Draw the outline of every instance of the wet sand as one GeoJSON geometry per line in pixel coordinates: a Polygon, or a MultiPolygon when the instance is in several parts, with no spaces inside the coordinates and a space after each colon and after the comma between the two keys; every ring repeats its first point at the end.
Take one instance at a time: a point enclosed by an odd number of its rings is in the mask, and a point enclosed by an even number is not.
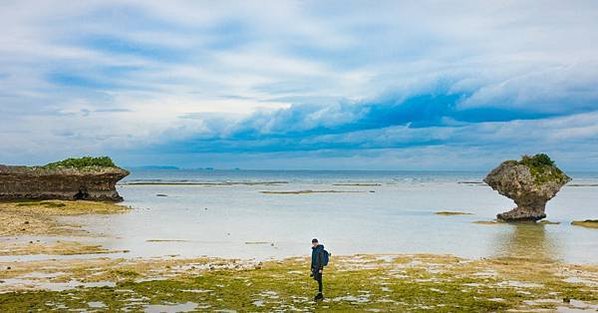
{"type": "Polygon", "coordinates": [[[131,209],[117,204],[86,201],[69,201],[49,200],[47,201],[30,201],[8,202],[0,202],[0,236],[29,235],[81,235],[86,233],[79,225],[58,222],[57,218],[63,216],[71,216],[95,214],[111,214],[128,212],[131,209]]]}
{"type": "Polygon", "coordinates": [[[8,242],[4,241],[0,242],[0,256],[38,255],[71,255],[94,254],[117,253],[127,253],[123,250],[109,250],[97,244],[86,244],[75,241],[62,241],[60,240],[48,242],[37,241],[21,242],[8,242]]]}
{"type": "Polygon", "coordinates": [[[0,237],[0,256],[41,255],[68,255],[89,254],[122,253],[127,252],[122,250],[110,250],[103,247],[99,244],[88,244],[77,242],[83,237],[95,237],[100,236],[82,228],[79,224],[63,222],[60,217],[99,214],[115,214],[127,212],[130,208],[115,204],[85,201],[65,201],[54,200],[50,201],[34,201],[0,202],[0,237]],[[66,240],[55,239],[58,237],[68,239],[66,240]]]}

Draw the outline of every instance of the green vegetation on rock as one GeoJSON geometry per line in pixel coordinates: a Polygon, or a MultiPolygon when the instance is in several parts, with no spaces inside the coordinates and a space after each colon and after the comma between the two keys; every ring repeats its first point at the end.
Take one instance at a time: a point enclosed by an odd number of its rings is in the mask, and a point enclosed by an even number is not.
{"type": "Polygon", "coordinates": [[[506,161],[509,162],[515,162],[518,164],[524,165],[528,167],[531,173],[534,178],[535,183],[542,184],[551,181],[555,181],[564,183],[570,179],[565,173],[556,166],[554,161],[546,154],[540,153],[533,156],[523,155],[521,161],[506,161]]]}
{"type": "Polygon", "coordinates": [[[553,160],[546,154],[542,153],[532,156],[526,155],[522,156],[522,161],[521,159],[520,163],[528,166],[529,167],[534,167],[538,168],[544,166],[554,166],[555,164],[553,160]]]}
{"type": "Polygon", "coordinates": [[[74,168],[79,169],[89,167],[108,167],[112,168],[116,167],[111,158],[106,156],[100,157],[88,157],[74,158],[70,158],[60,161],[47,164],[42,167],[47,169],[68,168],[74,168]]]}

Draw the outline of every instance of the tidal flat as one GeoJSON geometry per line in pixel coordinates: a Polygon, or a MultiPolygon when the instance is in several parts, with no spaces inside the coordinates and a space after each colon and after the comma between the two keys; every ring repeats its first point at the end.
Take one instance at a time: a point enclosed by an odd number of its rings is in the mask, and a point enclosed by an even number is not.
{"type": "Polygon", "coordinates": [[[291,258],[261,262],[210,258],[190,259],[158,259],[132,260],[103,258],[90,260],[48,261],[0,264],[11,269],[2,272],[0,279],[11,282],[26,281],[47,289],[28,288],[26,282],[14,291],[4,289],[0,297],[0,308],[3,312],[83,310],[90,312],[119,311],[142,312],[158,305],[165,311],[191,311],[196,312],[224,310],[241,312],[252,311],[299,311],[378,312],[397,311],[420,312],[540,312],[570,309],[592,312],[598,308],[598,266],[566,264],[543,259],[505,258],[470,260],[447,255],[416,254],[412,255],[368,255],[333,256],[330,266],[325,269],[325,301],[315,303],[313,299],[315,284],[308,275],[308,258],[291,258]]]}
{"type": "Polygon", "coordinates": [[[99,235],[83,229],[79,224],[63,221],[60,217],[88,215],[101,215],[125,213],[132,209],[127,207],[111,203],[84,201],[47,200],[43,201],[0,202],[0,256],[35,255],[70,255],[116,253],[126,253],[126,250],[110,250],[105,248],[100,244],[89,244],[77,242],[82,237],[95,237],[99,235]],[[56,239],[57,238],[66,238],[66,240],[56,239]]]}
{"type": "Polygon", "coordinates": [[[0,202],[0,236],[31,235],[79,235],[85,232],[78,225],[58,222],[57,218],[63,216],[72,216],[96,214],[111,214],[128,212],[131,208],[111,203],[82,201],[44,200],[46,201],[29,201],[7,202],[0,202]]]}
{"type": "MultiPolygon", "coordinates": [[[[46,311],[129,312],[281,311],[406,312],[594,312],[598,307],[598,265],[596,261],[596,229],[571,225],[572,221],[595,217],[592,204],[597,200],[594,187],[565,188],[547,209],[551,223],[510,224],[494,222],[496,212],[513,205],[484,186],[457,183],[478,179],[468,174],[434,176],[393,173],[309,173],[183,172],[147,173],[148,178],[167,183],[159,185],[119,185],[119,192],[126,199],[122,205],[80,201],[35,201],[0,203],[0,215],[6,223],[0,224],[0,312],[46,311]],[[309,276],[309,240],[316,235],[333,254],[324,275],[325,301],[314,303],[316,284],[309,276]],[[305,190],[316,191],[337,190],[343,192],[319,193],[287,193],[305,190]],[[170,180],[201,184],[169,185],[170,180]],[[289,182],[265,187],[261,182],[289,182]],[[262,193],[266,189],[283,195],[262,193]]],[[[145,179],[140,175],[133,173],[133,179],[145,179]]]]}

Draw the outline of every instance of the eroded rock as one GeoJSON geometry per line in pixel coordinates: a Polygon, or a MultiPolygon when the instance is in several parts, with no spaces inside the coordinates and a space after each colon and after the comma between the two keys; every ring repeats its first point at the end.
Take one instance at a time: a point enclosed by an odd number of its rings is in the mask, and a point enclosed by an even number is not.
{"type": "MultiPolygon", "coordinates": [[[[52,199],[69,200],[122,201],[123,199],[116,190],[115,186],[118,181],[127,176],[129,172],[113,165],[87,165],[95,163],[84,163],[80,166],[76,166],[69,163],[63,165],[59,162],[50,164],[51,166],[30,167],[24,166],[10,166],[0,165],[0,200],[45,200],[52,199]]],[[[93,162],[95,158],[87,158],[93,162]]],[[[68,159],[77,161],[82,159],[68,159]]]]}
{"type": "Polygon", "coordinates": [[[546,217],[545,210],[546,203],[556,195],[561,188],[571,180],[564,172],[560,170],[548,156],[544,154],[538,154],[532,157],[526,155],[519,161],[510,160],[504,162],[490,172],[484,180],[487,184],[502,195],[514,200],[516,207],[509,211],[497,215],[497,219],[505,221],[536,221],[546,217]]]}

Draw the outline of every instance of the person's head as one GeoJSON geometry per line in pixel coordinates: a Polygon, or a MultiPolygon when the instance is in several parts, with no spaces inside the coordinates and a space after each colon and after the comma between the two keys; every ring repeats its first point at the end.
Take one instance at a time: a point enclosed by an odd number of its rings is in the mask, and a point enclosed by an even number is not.
{"type": "Polygon", "coordinates": [[[312,238],[312,246],[315,247],[319,244],[318,239],[314,238],[313,240],[312,238]]]}

